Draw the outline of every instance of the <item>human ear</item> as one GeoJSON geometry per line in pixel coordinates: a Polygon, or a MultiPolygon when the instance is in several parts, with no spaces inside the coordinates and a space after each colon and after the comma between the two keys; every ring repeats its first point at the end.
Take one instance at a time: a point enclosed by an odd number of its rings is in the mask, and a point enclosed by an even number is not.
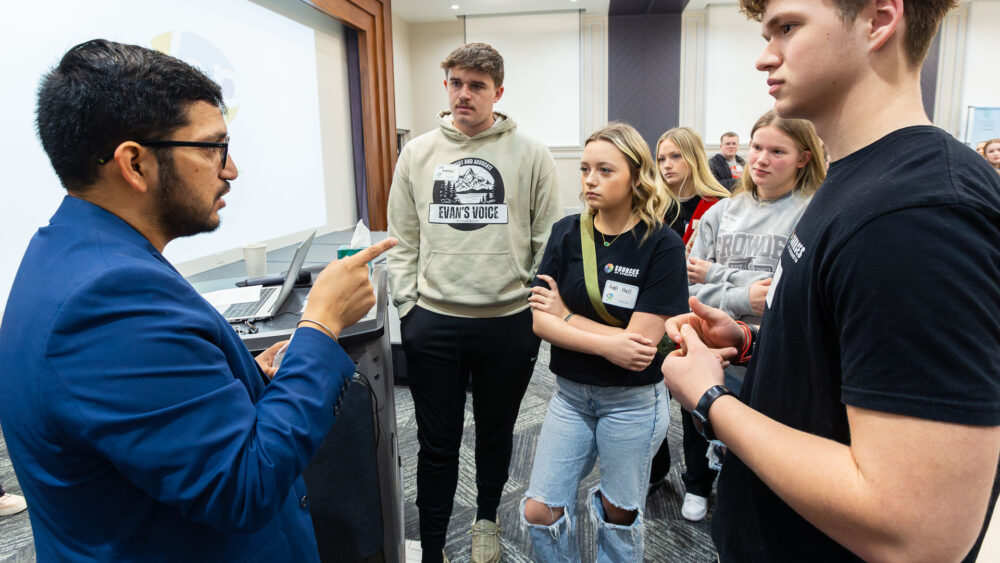
{"type": "Polygon", "coordinates": [[[897,31],[901,31],[901,25],[904,12],[903,0],[874,0],[870,8],[870,13],[869,47],[870,51],[879,51],[897,31]]]}
{"type": "Polygon", "coordinates": [[[495,103],[499,101],[504,91],[504,87],[502,85],[501,87],[497,89],[494,98],[493,102],[495,103]]]}
{"type": "Polygon", "coordinates": [[[806,150],[808,151],[801,151],[798,160],[797,164],[797,168],[802,168],[811,160],[813,156],[813,152],[806,150]]]}
{"type": "Polygon", "coordinates": [[[139,193],[145,193],[149,188],[148,182],[155,158],[153,151],[148,150],[133,141],[126,141],[116,148],[113,159],[114,164],[125,183],[129,185],[132,190],[139,193]]]}

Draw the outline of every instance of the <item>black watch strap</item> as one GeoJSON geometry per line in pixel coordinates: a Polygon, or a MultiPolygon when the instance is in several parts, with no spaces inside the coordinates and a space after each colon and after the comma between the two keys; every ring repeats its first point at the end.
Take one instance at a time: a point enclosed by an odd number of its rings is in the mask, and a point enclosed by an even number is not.
{"type": "Polygon", "coordinates": [[[733,392],[723,385],[715,385],[707,390],[702,396],[691,414],[697,424],[700,432],[706,440],[711,441],[716,439],[715,434],[708,419],[709,410],[714,402],[719,398],[726,395],[736,396],[733,392]]]}

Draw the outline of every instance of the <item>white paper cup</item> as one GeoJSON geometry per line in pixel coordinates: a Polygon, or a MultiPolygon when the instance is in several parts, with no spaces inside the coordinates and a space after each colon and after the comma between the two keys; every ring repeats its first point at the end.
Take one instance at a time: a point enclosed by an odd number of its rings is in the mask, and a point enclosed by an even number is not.
{"type": "Polygon", "coordinates": [[[266,244],[260,243],[246,245],[242,247],[247,271],[248,278],[253,278],[264,277],[266,274],[266,244]]]}

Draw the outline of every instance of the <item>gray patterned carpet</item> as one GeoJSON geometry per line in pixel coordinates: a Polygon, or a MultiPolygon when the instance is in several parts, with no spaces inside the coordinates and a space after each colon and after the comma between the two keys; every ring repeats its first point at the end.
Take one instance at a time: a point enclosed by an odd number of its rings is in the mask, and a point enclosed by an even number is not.
{"type": "MultiPolygon", "coordinates": [[[[22,563],[35,562],[31,530],[28,513],[25,511],[15,515],[0,517],[0,561],[22,563]]],[[[21,489],[16,479],[7,450],[6,444],[0,432],[0,480],[6,492],[21,494],[21,489]]]]}
{"type": "MultiPolygon", "coordinates": [[[[648,498],[646,508],[645,560],[655,562],[713,562],[717,559],[709,537],[709,520],[692,524],[679,516],[684,490],[680,480],[681,440],[677,404],[673,403],[668,438],[675,463],[670,472],[667,483],[657,488],[648,498]]],[[[548,344],[543,345],[533,378],[522,404],[515,432],[511,474],[498,515],[503,534],[504,560],[511,562],[532,562],[533,558],[527,533],[519,526],[518,505],[527,487],[536,440],[546,411],[548,400],[555,388],[554,378],[548,369],[548,344]]],[[[466,426],[460,458],[460,479],[446,549],[451,561],[461,563],[469,561],[469,539],[466,534],[475,515],[474,440],[471,396],[466,408],[466,426]]],[[[406,539],[419,539],[415,495],[416,428],[409,391],[404,387],[396,387],[396,398],[400,451],[404,465],[406,539]]],[[[35,561],[28,514],[24,513],[0,519],[0,561],[26,563],[35,561]]],[[[580,517],[578,530],[583,562],[594,561],[594,529],[588,518],[580,517]]],[[[4,442],[0,437],[0,480],[10,492],[20,492],[4,442]]],[[[588,489],[596,484],[598,467],[580,485],[581,502],[588,489]]]]}

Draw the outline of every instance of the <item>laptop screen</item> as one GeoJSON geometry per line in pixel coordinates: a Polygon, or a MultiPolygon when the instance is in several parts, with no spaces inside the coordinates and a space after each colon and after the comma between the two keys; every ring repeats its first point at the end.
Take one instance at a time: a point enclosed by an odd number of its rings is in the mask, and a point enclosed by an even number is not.
{"type": "Polygon", "coordinates": [[[276,315],[294,288],[297,279],[316,233],[314,230],[297,248],[282,286],[279,294],[270,312],[271,317],[276,315]]]}

